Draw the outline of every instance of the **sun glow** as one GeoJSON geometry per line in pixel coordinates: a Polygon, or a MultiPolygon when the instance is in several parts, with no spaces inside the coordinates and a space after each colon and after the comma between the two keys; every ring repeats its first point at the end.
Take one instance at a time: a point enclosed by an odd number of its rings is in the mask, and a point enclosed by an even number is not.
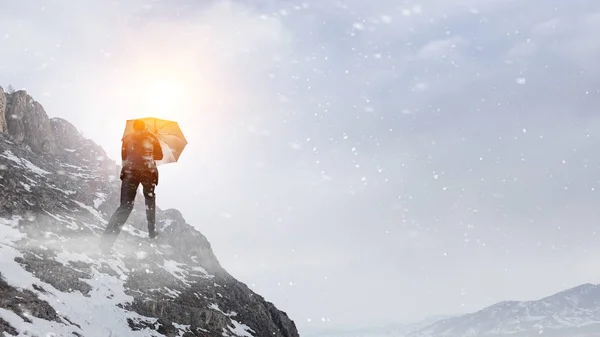
{"type": "Polygon", "coordinates": [[[266,90],[273,80],[266,77],[263,70],[274,66],[270,56],[287,53],[286,30],[277,20],[264,20],[261,12],[253,13],[251,8],[236,2],[224,1],[208,7],[193,20],[161,21],[146,25],[129,25],[115,36],[110,56],[105,57],[106,67],[92,67],[80,94],[80,98],[92,103],[86,111],[91,127],[86,133],[96,139],[102,139],[112,158],[120,158],[121,137],[126,120],[147,117],[177,121],[189,142],[186,152],[187,157],[196,150],[205,158],[217,157],[223,150],[223,143],[235,128],[247,121],[241,118],[248,112],[265,111],[274,106],[280,109],[277,91],[266,90]],[[233,27],[230,22],[235,22],[237,26],[233,27]]]}
{"type": "Polygon", "coordinates": [[[156,113],[165,113],[172,110],[181,108],[183,96],[183,87],[173,80],[162,80],[164,81],[159,81],[151,85],[147,92],[146,100],[149,104],[149,108],[156,113]]]}
{"type": "Polygon", "coordinates": [[[198,111],[203,104],[201,96],[192,94],[202,86],[199,80],[192,77],[175,71],[170,74],[166,74],[159,72],[148,71],[139,76],[139,80],[135,88],[138,102],[136,112],[137,117],[149,116],[159,118],[189,123],[195,119],[194,112],[198,111]]]}

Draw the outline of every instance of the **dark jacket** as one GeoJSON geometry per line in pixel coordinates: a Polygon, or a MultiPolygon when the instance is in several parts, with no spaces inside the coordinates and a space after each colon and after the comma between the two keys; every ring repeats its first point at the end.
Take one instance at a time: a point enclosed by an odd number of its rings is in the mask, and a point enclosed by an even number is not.
{"type": "Polygon", "coordinates": [[[143,130],[133,132],[122,139],[122,155],[123,166],[121,174],[121,179],[123,179],[125,173],[129,172],[133,174],[140,174],[152,176],[158,183],[158,171],[155,161],[163,159],[163,154],[159,139],[149,131],[143,130]]]}

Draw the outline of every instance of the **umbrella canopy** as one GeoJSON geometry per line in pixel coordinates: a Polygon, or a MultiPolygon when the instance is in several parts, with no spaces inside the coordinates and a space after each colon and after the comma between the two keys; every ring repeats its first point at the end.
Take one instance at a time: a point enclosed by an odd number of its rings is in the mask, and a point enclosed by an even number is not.
{"type": "Polygon", "coordinates": [[[149,117],[136,119],[127,120],[123,138],[134,131],[133,127],[135,120],[140,120],[144,122],[147,130],[153,133],[158,138],[162,148],[163,154],[163,159],[159,161],[156,161],[157,165],[177,162],[187,143],[187,141],[177,122],[173,121],[149,117]]]}

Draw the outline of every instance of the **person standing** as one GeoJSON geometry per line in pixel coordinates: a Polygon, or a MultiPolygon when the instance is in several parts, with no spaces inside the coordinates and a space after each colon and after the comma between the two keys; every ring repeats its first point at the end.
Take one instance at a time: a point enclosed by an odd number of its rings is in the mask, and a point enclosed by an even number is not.
{"type": "Polygon", "coordinates": [[[154,134],[147,130],[144,121],[136,120],[133,125],[134,131],[123,138],[121,155],[122,159],[122,168],[120,176],[121,182],[120,205],[111,217],[101,239],[101,250],[106,253],[110,251],[120,232],[122,227],[127,220],[134,206],[134,202],[140,183],[143,188],[143,194],[145,199],[149,238],[153,239],[157,236],[156,223],[155,189],[158,184],[158,171],[156,161],[163,159],[163,153],[160,142],[154,134]]]}

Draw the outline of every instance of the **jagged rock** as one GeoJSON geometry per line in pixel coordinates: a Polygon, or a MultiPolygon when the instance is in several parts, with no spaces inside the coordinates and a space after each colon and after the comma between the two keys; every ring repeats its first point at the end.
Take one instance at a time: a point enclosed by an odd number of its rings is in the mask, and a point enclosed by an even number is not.
{"type": "Polygon", "coordinates": [[[55,117],[50,119],[50,123],[57,147],[57,153],[61,159],[67,162],[76,161],[86,161],[92,163],[97,162],[97,166],[108,172],[114,169],[115,165],[114,161],[109,159],[105,151],[91,140],[84,138],[74,125],[62,118],[55,117]],[[73,156],[80,157],[75,159],[71,158],[73,156]]]}
{"type": "Polygon", "coordinates": [[[173,209],[169,209],[164,212],[168,216],[168,220],[166,220],[162,230],[165,235],[165,239],[169,246],[173,247],[174,257],[180,260],[188,262],[198,263],[205,267],[208,272],[215,273],[221,272],[222,268],[213,252],[210,244],[206,237],[190,225],[186,223],[181,213],[177,210],[173,209]]]}
{"type": "MultiPolygon", "coordinates": [[[[117,175],[119,167],[107,157],[100,147],[85,138],[66,120],[54,118],[48,121],[48,129],[32,130],[24,121],[44,110],[27,101],[23,91],[9,96],[11,113],[18,112],[22,119],[8,123],[8,133],[0,133],[0,272],[8,271],[0,287],[0,307],[14,312],[28,322],[20,309],[44,320],[28,327],[43,334],[50,330],[57,335],[94,336],[251,336],[299,337],[293,321],[284,313],[229,274],[220,264],[207,238],[186,221],[178,210],[157,210],[157,229],[162,233],[157,240],[147,241],[144,198],[138,194],[133,212],[117,240],[113,256],[102,257],[97,254],[98,239],[113,211],[118,207],[120,182],[117,175]],[[56,147],[53,155],[39,149],[39,139],[51,140],[56,147]],[[36,134],[37,140],[28,141],[29,134],[36,134]]],[[[0,310],[0,331],[15,334],[22,324],[14,327],[0,310]]]]}
{"type": "Polygon", "coordinates": [[[53,133],[58,136],[56,138],[56,143],[59,148],[68,150],[71,149],[76,149],[80,147],[82,142],[87,141],[81,134],[76,127],[66,120],[59,118],[55,117],[55,118],[50,119],[51,124],[53,133]]]}
{"type": "Polygon", "coordinates": [[[6,105],[6,96],[4,92],[2,87],[0,87],[0,133],[5,132],[7,132],[7,127],[5,115],[6,105]]]}
{"type": "Polygon", "coordinates": [[[57,149],[49,118],[41,105],[23,90],[6,95],[7,104],[5,113],[8,132],[17,143],[22,143],[30,147],[32,151],[38,154],[54,154],[57,149]]]}

